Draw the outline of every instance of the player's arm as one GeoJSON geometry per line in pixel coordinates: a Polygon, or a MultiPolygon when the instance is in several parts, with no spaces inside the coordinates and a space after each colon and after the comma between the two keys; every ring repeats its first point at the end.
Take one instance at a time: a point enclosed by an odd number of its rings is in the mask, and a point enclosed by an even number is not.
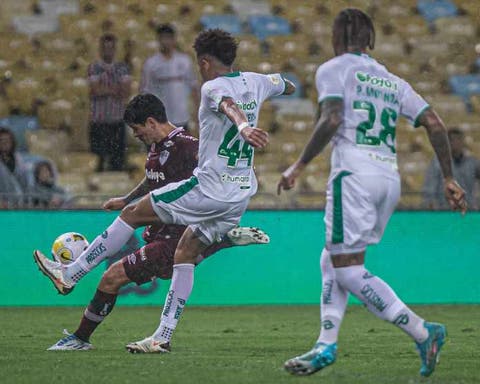
{"type": "Polygon", "coordinates": [[[223,97],[219,105],[219,111],[224,114],[237,126],[240,133],[245,140],[251,145],[256,148],[261,148],[265,147],[268,143],[268,133],[258,128],[254,127],[250,127],[247,118],[245,114],[238,106],[232,98],[228,97],[223,97]]]}
{"type": "Polygon", "coordinates": [[[444,192],[447,200],[453,210],[459,210],[463,213],[466,213],[467,205],[465,198],[465,192],[456,181],[453,176],[452,167],[452,159],[449,141],[446,128],[443,122],[437,114],[432,108],[427,108],[420,116],[418,120],[419,124],[425,127],[430,142],[437,156],[444,179],[444,192]]]}
{"type": "Polygon", "coordinates": [[[301,173],[308,163],[320,153],[330,141],[343,121],[343,116],[344,104],[342,99],[326,99],[320,106],[319,118],[315,126],[314,131],[302,152],[298,160],[283,172],[277,187],[277,193],[280,194],[282,189],[287,190],[291,189],[295,185],[295,180],[301,173]]]}
{"type": "Polygon", "coordinates": [[[149,188],[147,179],[145,177],[135,188],[123,197],[118,197],[109,199],[108,201],[104,203],[103,208],[107,210],[118,210],[122,209],[127,205],[133,201],[145,195],[149,192],[149,188]]]}

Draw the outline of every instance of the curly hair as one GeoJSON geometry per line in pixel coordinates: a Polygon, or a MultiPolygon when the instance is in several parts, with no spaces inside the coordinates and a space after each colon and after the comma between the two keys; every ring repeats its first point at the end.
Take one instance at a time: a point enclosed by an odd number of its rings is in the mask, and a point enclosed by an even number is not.
{"type": "Polygon", "coordinates": [[[371,18],[361,10],[353,8],[346,8],[339,13],[334,20],[333,28],[333,42],[335,53],[338,54],[345,53],[349,48],[362,49],[368,48],[372,50],[374,49],[375,41],[375,30],[371,18]]]}
{"type": "Polygon", "coordinates": [[[220,61],[223,64],[230,67],[236,58],[237,43],[233,36],[229,33],[220,29],[209,29],[199,33],[193,45],[193,47],[196,53],[197,57],[204,55],[209,55],[214,57],[220,61]]]}
{"type": "Polygon", "coordinates": [[[149,116],[161,123],[165,123],[168,121],[164,105],[161,100],[152,94],[141,94],[134,97],[128,104],[125,110],[123,118],[124,122],[128,125],[139,124],[144,124],[149,116]]]}

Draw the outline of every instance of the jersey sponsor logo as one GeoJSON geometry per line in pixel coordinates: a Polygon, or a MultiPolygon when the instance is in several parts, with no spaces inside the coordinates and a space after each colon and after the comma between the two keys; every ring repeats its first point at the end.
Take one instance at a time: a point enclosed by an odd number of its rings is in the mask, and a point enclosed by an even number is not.
{"type": "Polygon", "coordinates": [[[230,183],[241,184],[245,184],[250,182],[250,176],[235,176],[225,173],[224,172],[221,176],[221,179],[223,183],[230,183]]]}
{"type": "Polygon", "coordinates": [[[387,305],[384,301],[376,292],[370,285],[367,284],[361,288],[361,293],[364,297],[368,303],[369,303],[374,307],[380,312],[383,312],[387,306],[387,305]]]}
{"type": "Polygon", "coordinates": [[[256,109],[257,108],[257,104],[256,100],[250,100],[252,101],[245,102],[237,101],[236,103],[238,107],[244,111],[251,111],[256,109]]]}
{"type": "Polygon", "coordinates": [[[159,180],[165,180],[165,176],[163,172],[160,172],[149,169],[146,170],[146,175],[147,179],[157,181],[155,182],[159,182],[159,180]]]}
{"type": "Polygon", "coordinates": [[[97,258],[105,252],[106,252],[106,248],[103,243],[101,243],[96,247],[87,255],[86,260],[88,264],[90,264],[97,258]]]}
{"type": "Polygon", "coordinates": [[[162,166],[165,164],[170,154],[170,152],[168,150],[164,150],[160,152],[159,157],[159,161],[162,166]]]}
{"type": "Polygon", "coordinates": [[[278,75],[270,74],[271,75],[267,75],[268,79],[275,85],[278,85],[280,83],[280,79],[278,75]]]}
{"type": "Polygon", "coordinates": [[[373,86],[380,87],[392,90],[398,90],[398,84],[390,79],[386,78],[379,77],[365,72],[357,71],[355,74],[356,79],[360,82],[363,83],[367,83],[373,86]]]}

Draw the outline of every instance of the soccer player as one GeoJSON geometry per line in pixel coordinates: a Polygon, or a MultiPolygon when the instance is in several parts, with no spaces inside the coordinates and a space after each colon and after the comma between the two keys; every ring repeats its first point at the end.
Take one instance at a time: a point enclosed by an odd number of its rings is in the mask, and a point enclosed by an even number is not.
{"type": "MultiPolygon", "coordinates": [[[[103,205],[106,210],[119,210],[140,197],[171,182],[179,181],[191,177],[198,160],[198,140],[180,127],[176,127],[167,120],[163,103],[152,94],[138,95],[129,103],[125,115],[125,121],[134,127],[135,136],[150,147],[145,166],[146,175],[142,182],[124,197],[112,198],[103,205]],[[142,127],[135,126],[140,122],[144,123],[142,127]]],[[[146,245],[110,266],[101,279],[94,297],[85,311],[78,328],[72,335],[68,334],[48,350],[91,350],[90,337],[96,328],[113,309],[120,288],[132,281],[139,285],[146,283],[157,277],[163,279],[170,279],[172,275],[174,251],[186,227],[182,225],[153,225],[146,228],[143,235],[146,245]]],[[[236,245],[263,244],[270,242],[268,236],[262,231],[256,228],[244,227],[237,227],[228,232],[221,242],[217,242],[208,247],[203,254],[198,256],[195,264],[199,264],[204,259],[218,250],[236,245]]]]}
{"type": "Polygon", "coordinates": [[[333,363],[336,359],[338,331],[345,313],[349,293],[354,294],[376,316],[392,323],[404,331],[415,341],[421,357],[421,375],[428,376],[434,371],[439,352],[445,340],[446,330],[444,325],[427,322],[407,307],[384,281],[370,273],[364,266],[366,246],[379,242],[400,195],[400,179],[397,166],[395,143],[395,129],[397,118],[402,114],[416,126],[423,126],[439,160],[443,174],[445,195],[453,210],[466,211],[464,192],[452,176],[451,156],[445,126],[433,109],[412,88],[408,83],[390,72],[365,52],[374,48],[375,33],[371,18],[358,9],[343,9],[334,20],[332,44],[336,57],[321,65],[316,72],[316,83],[321,114],[311,137],[298,160],[283,173],[278,185],[278,191],[291,189],[306,165],[323,150],[327,143],[332,141],[331,172],[328,182],[325,214],[326,232],[326,244],[320,259],[322,273],[321,330],[319,338],[311,350],[286,362],[284,368],[292,374],[305,375],[313,373],[333,363]]]}
{"type": "MultiPolygon", "coordinates": [[[[64,267],[48,259],[38,251],[33,252],[35,260],[44,274],[49,277],[60,292],[67,292],[100,261],[116,253],[128,240],[136,227],[154,224],[175,224],[188,225],[175,250],[173,271],[170,289],[166,299],[159,327],[153,336],[135,344],[144,352],[169,352],[170,340],[193,287],[194,266],[198,255],[236,226],[247,207],[251,196],[256,192],[257,184],[253,167],[254,147],[263,148],[268,142],[268,133],[256,127],[260,107],[264,100],[272,96],[293,93],[295,89],[294,85],[277,74],[265,75],[249,72],[233,71],[232,66],[236,56],[237,43],[230,34],[220,29],[202,31],[196,38],[194,46],[201,75],[204,81],[201,92],[201,103],[199,111],[200,133],[198,166],[191,178],[178,182],[169,184],[153,191],[135,204],[126,206],[104,233],[96,238],[74,263],[64,267]]],[[[144,131],[150,122],[126,118],[127,122],[138,136],[145,135],[144,131]]]]}

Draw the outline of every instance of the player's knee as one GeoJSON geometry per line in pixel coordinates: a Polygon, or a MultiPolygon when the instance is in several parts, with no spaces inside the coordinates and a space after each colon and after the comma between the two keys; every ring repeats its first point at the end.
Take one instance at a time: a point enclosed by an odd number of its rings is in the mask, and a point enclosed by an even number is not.
{"type": "Polygon", "coordinates": [[[186,263],[188,263],[195,264],[197,256],[198,256],[196,252],[194,252],[190,249],[187,247],[183,246],[179,246],[176,251],[174,256],[174,260],[175,264],[186,263]]]}
{"type": "Polygon", "coordinates": [[[118,291],[121,287],[129,282],[129,280],[126,275],[124,270],[123,263],[119,261],[109,267],[105,273],[103,274],[102,279],[100,284],[100,288],[108,292],[114,292],[118,291]]]}
{"type": "Polygon", "coordinates": [[[138,217],[136,205],[130,205],[123,208],[121,213],[120,216],[127,224],[134,228],[138,227],[138,217]]]}

